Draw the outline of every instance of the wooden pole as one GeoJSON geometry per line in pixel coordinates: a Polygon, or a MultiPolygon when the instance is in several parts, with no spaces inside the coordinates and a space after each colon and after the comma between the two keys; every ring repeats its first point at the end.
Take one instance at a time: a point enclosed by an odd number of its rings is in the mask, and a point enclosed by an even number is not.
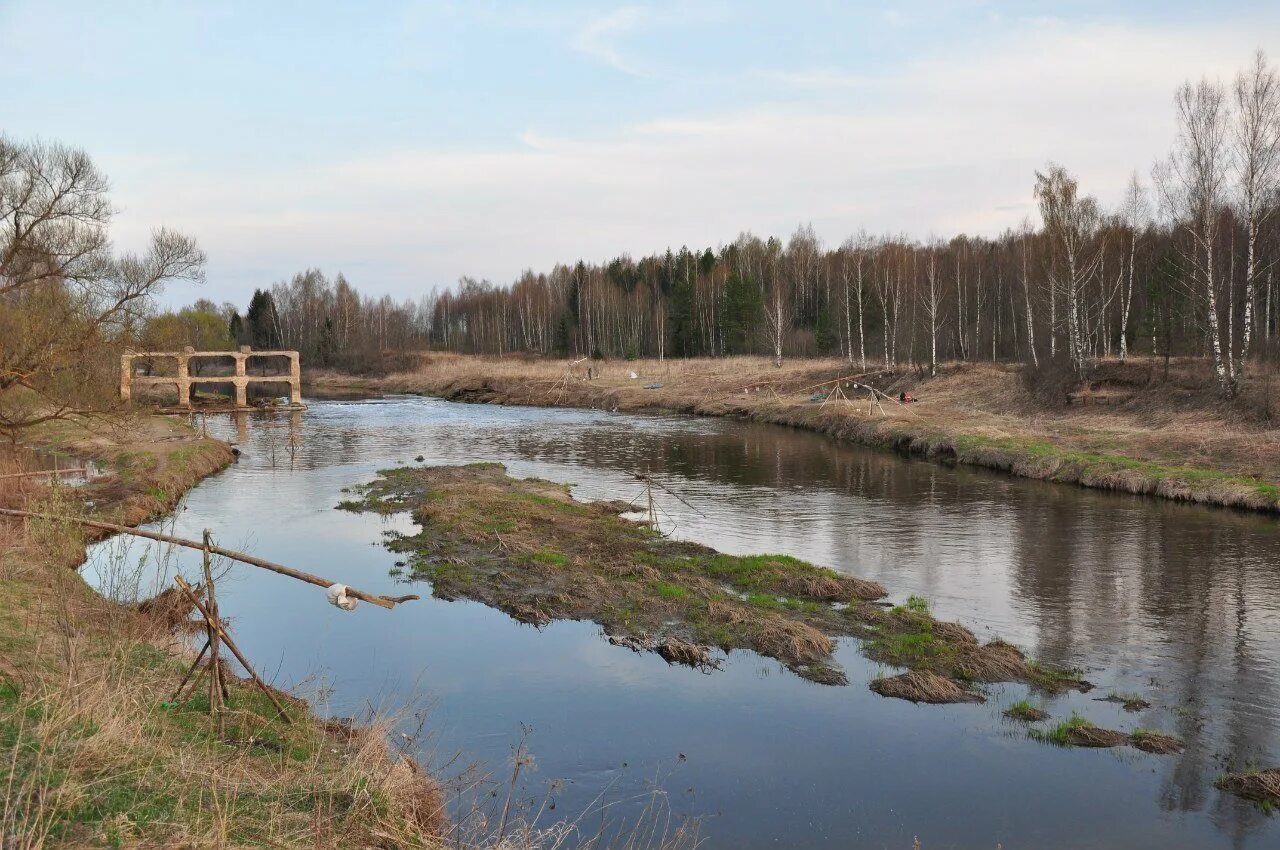
{"type": "Polygon", "coordinates": [[[182,691],[197,669],[210,647],[210,643],[207,639],[204,645],[178,687],[175,691],[172,701],[177,701],[181,695],[182,691]]]}
{"type": "Polygon", "coordinates": [[[206,626],[210,651],[210,675],[209,692],[210,712],[215,716],[220,736],[224,730],[223,702],[225,686],[221,666],[219,632],[217,603],[211,568],[211,533],[209,529],[204,529],[203,535],[202,566],[205,584],[206,600],[210,616],[206,618],[206,626]]]}
{"type": "MultiPolygon", "coordinates": [[[[47,514],[14,509],[0,508],[0,515],[43,519],[55,522],[72,521],[84,526],[117,533],[122,533],[203,551],[204,544],[191,540],[116,524],[71,517],[59,517],[47,514]]],[[[335,583],[321,577],[243,553],[217,546],[209,546],[209,552],[294,578],[326,589],[335,583]]],[[[393,597],[370,594],[348,587],[347,595],[387,609],[393,608],[396,604],[421,599],[419,595],[408,595],[393,597]]]]}
{"type": "Polygon", "coordinates": [[[179,575],[174,578],[179,586],[216,631],[221,641],[225,643],[250,676],[254,682],[267,696],[276,708],[279,715],[286,723],[291,723],[283,707],[271,689],[260,679],[255,670],[217,620],[213,618],[208,610],[184,579],[179,575]]]}

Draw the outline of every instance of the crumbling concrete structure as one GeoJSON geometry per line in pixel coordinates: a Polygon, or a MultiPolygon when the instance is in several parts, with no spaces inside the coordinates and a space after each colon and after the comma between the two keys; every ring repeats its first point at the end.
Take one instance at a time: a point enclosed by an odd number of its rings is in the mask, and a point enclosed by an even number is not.
{"type": "Polygon", "coordinates": [[[121,359],[120,395],[122,400],[131,401],[134,386],[174,385],[178,390],[178,408],[191,408],[191,386],[202,384],[232,384],[234,388],[234,409],[248,409],[248,387],[250,383],[287,383],[289,387],[289,407],[303,408],[301,397],[300,360],[298,352],[282,350],[254,351],[248,346],[243,346],[237,351],[197,352],[189,346],[180,352],[126,352],[121,359]],[[191,364],[194,359],[234,359],[234,375],[195,376],[191,375],[191,364]],[[253,358],[289,358],[289,374],[255,376],[248,374],[248,361],[253,358]],[[153,361],[159,358],[172,358],[176,364],[176,375],[137,375],[134,360],[142,359],[153,361]]]}

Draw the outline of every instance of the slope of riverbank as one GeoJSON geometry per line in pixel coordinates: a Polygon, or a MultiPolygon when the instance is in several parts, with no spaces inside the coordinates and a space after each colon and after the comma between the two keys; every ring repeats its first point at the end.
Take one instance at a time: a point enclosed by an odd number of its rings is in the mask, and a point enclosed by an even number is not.
{"type": "MultiPolygon", "coordinates": [[[[0,760],[4,763],[0,834],[6,847],[71,846],[436,846],[443,810],[436,786],[411,762],[389,751],[384,729],[339,726],[316,719],[302,701],[282,694],[294,723],[282,725],[266,697],[239,680],[231,681],[226,729],[219,734],[207,712],[207,696],[202,693],[178,705],[170,701],[189,661],[187,642],[173,634],[169,622],[100,597],[75,570],[95,536],[70,522],[0,521],[0,760]]],[[[170,418],[142,417],[110,424],[49,423],[34,435],[35,444],[100,464],[105,473],[80,487],[51,487],[34,479],[0,479],[0,505],[134,524],[165,515],[194,484],[233,462],[231,449],[170,418]]],[[[108,567],[117,586],[138,591],[143,568],[120,557],[108,567]]]]}
{"type": "Polygon", "coordinates": [[[942,461],[992,468],[1025,477],[1194,502],[1273,512],[1280,509],[1280,434],[1260,415],[1216,400],[1196,361],[1178,362],[1167,373],[1162,362],[1138,359],[1100,364],[1092,384],[1049,392],[1032,390],[1016,364],[947,364],[932,378],[916,370],[859,369],[837,360],[793,361],[778,369],[762,357],[688,361],[578,362],[433,354],[424,356],[416,369],[376,379],[321,372],[307,376],[313,394],[365,391],[422,393],[460,401],[732,416],[808,429],[852,442],[942,461]],[[903,391],[919,400],[906,406],[895,401],[903,391]],[[842,396],[825,399],[839,377],[842,396]],[[886,395],[873,405],[867,385],[886,395]]]}

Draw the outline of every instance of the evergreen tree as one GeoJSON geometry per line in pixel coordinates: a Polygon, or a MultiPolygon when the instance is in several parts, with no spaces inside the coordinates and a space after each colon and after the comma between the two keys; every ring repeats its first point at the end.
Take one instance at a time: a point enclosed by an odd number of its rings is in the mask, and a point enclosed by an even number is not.
{"type": "Polygon", "coordinates": [[[753,350],[763,306],[760,288],[753,279],[733,273],[726,279],[723,310],[724,345],[727,354],[746,354],[753,350]]]}
{"type": "Polygon", "coordinates": [[[246,314],[247,333],[250,343],[254,348],[262,350],[276,349],[281,347],[278,318],[275,303],[269,291],[255,289],[246,314]]]}

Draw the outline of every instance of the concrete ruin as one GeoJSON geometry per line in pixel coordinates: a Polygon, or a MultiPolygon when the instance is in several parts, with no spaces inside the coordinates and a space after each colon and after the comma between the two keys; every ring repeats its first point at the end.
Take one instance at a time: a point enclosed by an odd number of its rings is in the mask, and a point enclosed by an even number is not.
{"type": "Polygon", "coordinates": [[[174,385],[178,393],[177,408],[191,409],[191,387],[203,384],[232,384],[234,388],[234,409],[248,409],[248,386],[253,383],[284,383],[289,385],[289,408],[305,409],[301,399],[300,360],[298,352],[284,350],[254,351],[250,346],[243,346],[237,351],[213,351],[197,352],[190,346],[179,352],[140,352],[128,351],[121,356],[120,398],[125,401],[132,401],[134,387],[174,385]],[[289,366],[287,374],[265,375],[249,375],[249,361],[255,358],[287,358],[289,366]],[[234,360],[234,373],[229,375],[191,375],[192,360],[234,360]],[[151,363],[158,359],[172,359],[176,365],[176,372],[172,375],[137,374],[135,360],[145,360],[151,363]]]}

